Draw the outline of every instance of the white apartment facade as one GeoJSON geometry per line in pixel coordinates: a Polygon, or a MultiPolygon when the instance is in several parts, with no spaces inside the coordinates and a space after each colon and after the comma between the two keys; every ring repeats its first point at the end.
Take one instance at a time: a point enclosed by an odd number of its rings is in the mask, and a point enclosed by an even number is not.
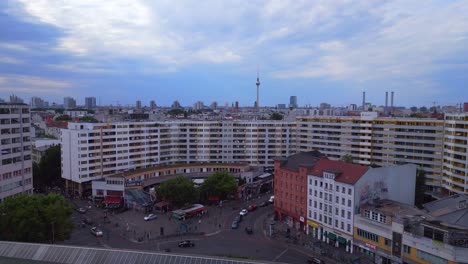
{"type": "Polygon", "coordinates": [[[31,154],[32,148],[31,144],[30,117],[29,107],[24,104],[20,104],[0,103],[0,146],[1,150],[0,177],[0,201],[7,197],[16,195],[22,193],[32,193],[33,189],[32,182],[32,165],[31,154]]]}
{"type": "Polygon", "coordinates": [[[345,155],[351,155],[355,163],[366,165],[375,164],[381,166],[389,164],[412,163],[426,171],[427,184],[430,190],[436,191],[440,189],[442,180],[442,168],[444,140],[444,121],[435,119],[397,118],[380,118],[375,115],[369,114],[358,117],[340,116],[301,117],[296,119],[296,131],[294,135],[296,144],[295,152],[303,152],[317,149],[331,159],[340,159],[345,155]]]}
{"type": "Polygon", "coordinates": [[[414,204],[414,196],[416,173],[416,166],[411,164],[376,168],[325,159],[321,159],[314,167],[308,177],[307,233],[313,237],[321,239],[325,242],[333,244],[337,247],[342,247],[352,254],[353,248],[354,216],[360,211],[360,206],[378,199],[391,199],[408,204],[414,204]]]}
{"type": "Polygon", "coordinates": [[[447,114],[445,117],[444,149],[443,162],[443,172],[442,187],[452,193],[468,193],[468,165],[467,161],[468,155],[468,113],[462,114],[447,114]]]}
{"type": "Polygon", "coordinates": [[[69,123],[68,128],[61,131],[62,151],[62,176],[73,189],[83,190],[82,182],[88,184],[85,189],[90,188],[90,181],[115,174],[122,171],[149,167],[160,164],[193,163],[213,162],[218,163],[247,163],[255,165],[271,165],[274,157],[290,155],[291,137],[291,124],[286,122],[268,121],[233,121],[227,122],[205,121],[169,121],[167,122],[130,122],[106,124],[86,123],[69,123]]]}

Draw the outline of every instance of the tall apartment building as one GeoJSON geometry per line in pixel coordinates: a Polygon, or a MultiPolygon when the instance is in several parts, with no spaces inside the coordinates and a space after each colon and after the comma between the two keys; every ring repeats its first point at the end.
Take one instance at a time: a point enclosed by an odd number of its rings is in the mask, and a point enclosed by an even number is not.
{"type": "Polygon", "coordinates": [[[291,123],[274,121],[235,121],[223,122],[186,120],[188,121],[148,122],[131,122],[106,124],[84,123],[68,123],[68,129],[61,130],[62,156],[62,175],[70,188],[86,190],[90,188],[90,181],[111,175],[124,170],[144,168],[160,164],[191,163],[209,162],[220,163],[234,163],[243,162],[255,165],[265,165],[272,164],[274,156],[290,156],[291,136],[291,123]]]}
{"type": "Polygon", "coordinates": [[[85,100],[85,108],[89,109],[96,108],[96,98],[94,97],[86,97],[85,100]]]}
{"type": "Polygon", "coordinates": [[[468,158],[468,116],[467,112],[462,114],[447,114],[445,117],[444,149],[443,158],[443,170],[442,187],[452,193],[468,193],[468,166],[467,162],[468,158]]]}
{"type": "Polygon", "coordinates": [[[295,136],[295,152],[301,152],[313,150],[318,150],[331,159],[340,159],[347,154],[352,156],[355,163],[366,165],[374,164],[379,165],[401,163],[413,163],[426,171],[427,183],[430,190],[437,190],[441,187],[444,133],[444,121],[432,119],[398,118],[379,118],[375,115],[364,115],[360,117],[338,117],[322,116],[297,118],[295,136]]]}
{"type": "Polygon", "coordinates": [[[74,98],[70,97],[65,97],[64,100],[64,107],[65,109],[76,108],[76,102],[74,98]]]}
{"type": "Polygon", "coordinates": [[[32,149],[30,135],[30,115],[29,108],[26,104],[8,103],[0,103],[0,147],[1,151],[0,180],[0,201],[7,197],[22,193],[32,193],[32,168],[31,151],[32,149]]]}
{"type": "Polygon", "coordinates": [[[41,108],[45,107],[43,99],[39,97],[32,97],[31,100],[30,104],[31,108],[41,108]]]}

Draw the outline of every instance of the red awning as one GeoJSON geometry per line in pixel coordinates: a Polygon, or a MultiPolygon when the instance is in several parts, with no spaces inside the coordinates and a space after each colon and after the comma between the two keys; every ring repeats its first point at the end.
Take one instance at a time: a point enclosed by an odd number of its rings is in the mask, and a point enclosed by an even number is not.
{"type": "Polygon", "coordinates": [[[106,196],[104,202],[108,204],[120,204],[122,200],[122,197],[118,197],[106,196]]]}
{"type": "Polygon", "coordinates": [[[219,201],[220,199],[220,197],[216,196],[210,196],[208,199],[208,201],[219,201]]]}
{"type": "Polygon", "coordinates": [[[166,201],[162,201],[157,203],[156,202],[156,207],[161,207],[168,206],[170,203],[166,201]]]}

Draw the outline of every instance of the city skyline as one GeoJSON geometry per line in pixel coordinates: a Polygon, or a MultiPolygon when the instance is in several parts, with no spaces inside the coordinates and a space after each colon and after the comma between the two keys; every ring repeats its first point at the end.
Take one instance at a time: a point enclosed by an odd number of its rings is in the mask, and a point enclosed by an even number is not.
{"type": "Polygon", "coordinates": [[[422,6],[419,2],[343,3],[339,2],[311,3],[262,1],[253,3],[213,2],[162,2],[152,4],[136,1],[121,0],[108,3],[98,1],[61,3],[46,1],[10,1],[0,3],[0,21],[4,32],[0,38],[0,98],[6,98],[13,93],[29,102],[31,97],[36,96],[50,102],[63,102],[63,97],[74,97],[79,105],[84,104],[84,97],[95,97],[102,105],[133,104],[140,99],[145,106],[153,99],[158,106],[170,106],[175,99],[185,106],[202,100],[207,106],[214,101],[221,105],[238,101],[241,106],[253,106],[256,99],[256,86],[257,64],[260,68],[260,106],[274,106],[278,104],[288,104],[290,96],[297,96],[298,106],[310,105],[317,106],[324,101],[336,106],[360,105],[362,91],[366,91],[367,101],[377,105],[384,105],[386,91],[395,91],[395,106],[412,106],[453,105],[466,101],[468,77],[466,73],[468,56],[468,5],[461,1],[429,1],[422,6]]]}

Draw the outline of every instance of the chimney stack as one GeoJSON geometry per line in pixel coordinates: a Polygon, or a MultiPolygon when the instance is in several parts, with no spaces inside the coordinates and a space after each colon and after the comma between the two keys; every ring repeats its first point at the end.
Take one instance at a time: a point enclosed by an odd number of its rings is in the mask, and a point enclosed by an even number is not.
{"type": "Polygon", "coordinates": [[[394,93],[392,90],[391,95],[391,99],[390,104],[391,102],[390,109],[391,113],[393,113],[394,103],[394,93]]]}
{"type": "Polygon", "coordinates": [[[365,111],[366,96],[366,92],[364,91],[363,90],[362,103],[362,110],[365,111]]]}
{"type": "Polygon", "coordinates": [[[388,112],[388,91],[386,91],[385,94],[385,103],[384,114],[387,114],[388,112]]]}

